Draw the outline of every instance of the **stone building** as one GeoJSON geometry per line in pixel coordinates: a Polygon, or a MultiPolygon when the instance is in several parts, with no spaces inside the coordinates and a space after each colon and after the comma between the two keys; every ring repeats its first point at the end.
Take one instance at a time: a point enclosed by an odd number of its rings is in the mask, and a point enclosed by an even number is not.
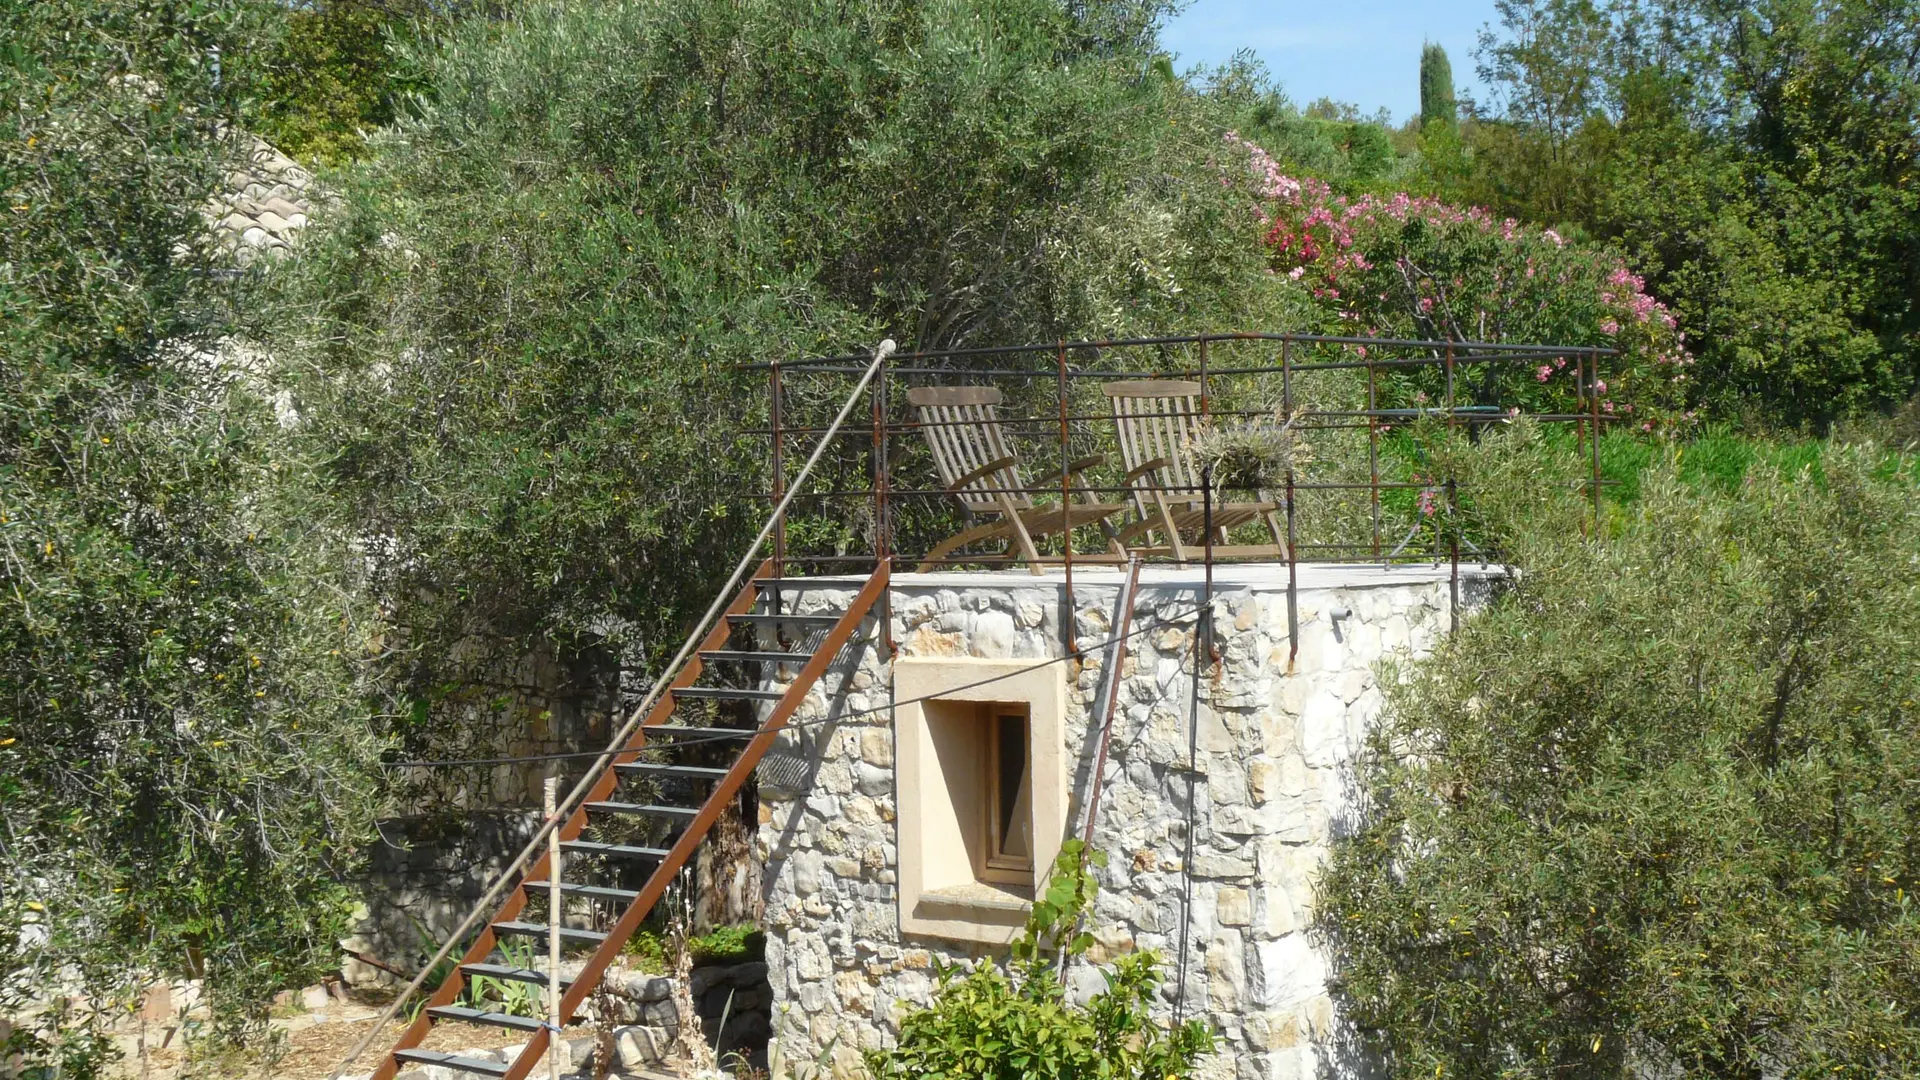
{"type": "MultiPolygon", "coordinates": [[[[840,1074],[896,1034],[898,1009],[930,1001],[936,963],[968,965],[1006,943],[1023,923],[1038,869],[1083,829],[1125,574],[1081,568],[1071,580],[1012,572],[898,574],[869,639],[848,648],[760,768],[758,854],[764,863],[765,922],[777,1037],[789,1061],[832,1060],[840,1074]]],[[[1334,1018],[1326,963],[1308,933],[1315,873],[1350,801],[1351,764],[1382,704],[1380,660],[1423,655],[1492,579],[1486,568],[1435,566],[1299,566],[1296,651],[1290,639],[1286,564],[1217,565],[1211,576],[1212,654],[1196,687],[1193,662],[1207,575],[1202,568],[1147,567],[1135,596],[1092,843],[1107,854],[1092,924],[1096,962],[1125,949],[1156,948],[1167,961],[1161,1008],[1210,1020],[1222,1043],[1208,1074],[1252,1079],[1335,1075],[1321,1044],[1334,1018]],[[1185,981],[1175,969],[1185,935],[1185,981]]],[[[793,598],[795,612],[842,609],[859,580],[816,578],[793,598]]],[[[1090,965],[1072,968],[1073,992],[1085,997],[1105,985],[1090,965]]]]}

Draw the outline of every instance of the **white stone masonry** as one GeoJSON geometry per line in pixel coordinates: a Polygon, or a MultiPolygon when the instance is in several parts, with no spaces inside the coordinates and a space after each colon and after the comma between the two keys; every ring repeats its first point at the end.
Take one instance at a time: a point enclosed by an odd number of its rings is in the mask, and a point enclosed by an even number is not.
{"type": "MultiPolygon", "coordinates": [[[[1423,656],[1448,628],[1450,585],[1446,568],[1303,568],[1299,598],[1300,648],[1290,674],[1285,567],[1222,568],[1215,579],[1215,641],[1220,658],[1194,694],[1192,655],[1201,572],[1151,569],[1139,589],[1094,838],[1108,857],[1093,917],[1095,962],[1131,949],[1157,949],[1165,959],[1164,1011],[1177,993],[1188,820],[1194,826],[1185,1011],[1212,1022],[1223,1046],[1207,1075],[1262,1080],[1333,1075],[1315,1049],[1333,1021],[1326,963],[1308,938],[1315,875],[1350,793],[1350,765],[1382,703],[1376,667],[1385,656],[1423,656]]],[[[899,1009],[930,1002],[936,963],[968,965],[988,948],[900,933],[893,727],[890,721],[888,665],[878,640],[849,650],[794,718],[800,725],[762,765],[757,855],[764,861],[773,1024],[788,1061],[831,1060],[837,1075],[854,1075],[860,1051],[890,1043],[899,1009]]],[[[891,597],[891,640],[904,657],[1058,658],[1066,654],[1061,622],[1067,599],[1061,577],[983,573],[895,576],[891,597]]],[[[1100,732],[1088,715],[1099,695],[1120,591],[1117,573],[1081,571],[1075,574],[1074,625],[1084,657],[1066,661],[1070,829],[1078,836],[1100,732]]],[[[797,610],[841,610],[858,583],[824,578],[819,589],[796,595],[797,610]]],[[[1104,986],[1094,969],[1080,964],[1072,981],[1083,996],[1104,986]]],[[[1487,576],[1462,569],[1462,597],[1483,593],[1487,576]]]]}

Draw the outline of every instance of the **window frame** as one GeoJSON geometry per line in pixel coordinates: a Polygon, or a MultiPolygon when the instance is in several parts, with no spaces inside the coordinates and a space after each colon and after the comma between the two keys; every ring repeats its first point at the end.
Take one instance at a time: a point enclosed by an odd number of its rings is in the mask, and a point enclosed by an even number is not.
{"type": "MultiPolygon", "coordinates": [[[[980,857],[975,866],[976,877],[982,882],[1029,886],[1036,883],[1032,855],[1032,802],[1033,758],[1031,707],[1023,702],[982,703],[980,711],[986,749],[982,781],[985,789],[982,804],[985,819],[982,824],[980,857]],[[1001,811],[1005,777],[1001,771],[1003,730],[1001,721],[1009,718],[1018,719],[1021,741],[1022,781],[1028,788],[1025,810],[1029,854],[1022,856],[1007,853],[1001,811]]],[[[1022,804],[1016,790],[1014,804],[1017,818],[1022,804]]],[[[1024,823],[1014,821],[1016,829],[1024,823]]]]}

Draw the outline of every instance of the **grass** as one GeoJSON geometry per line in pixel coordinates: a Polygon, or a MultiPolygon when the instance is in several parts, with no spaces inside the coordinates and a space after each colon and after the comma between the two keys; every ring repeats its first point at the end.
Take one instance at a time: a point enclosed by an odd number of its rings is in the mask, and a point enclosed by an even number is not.
{"type": "Polygon", "coordinates": [[[720,927],[708,933],[690,939],[689,946],[694,964],[725,964],[740,963],[763,959],[765,954],[765,934],[754,925],[744,923],[731,926],[720,927]]]}

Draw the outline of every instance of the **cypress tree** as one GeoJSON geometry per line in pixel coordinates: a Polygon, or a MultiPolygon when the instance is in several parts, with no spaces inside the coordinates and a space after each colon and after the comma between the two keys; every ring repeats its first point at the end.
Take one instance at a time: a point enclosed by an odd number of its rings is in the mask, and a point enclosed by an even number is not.
{"type": "Polygon", "coordinates": [[[1419,75],[1420,97],[1420,113],[1423,126],[1438,122],[1451,127],[1457,123],[1457,109],[1449,60],[1443,46],[1429,42],[1424,45],[1420,61],[1419,75]]]}

